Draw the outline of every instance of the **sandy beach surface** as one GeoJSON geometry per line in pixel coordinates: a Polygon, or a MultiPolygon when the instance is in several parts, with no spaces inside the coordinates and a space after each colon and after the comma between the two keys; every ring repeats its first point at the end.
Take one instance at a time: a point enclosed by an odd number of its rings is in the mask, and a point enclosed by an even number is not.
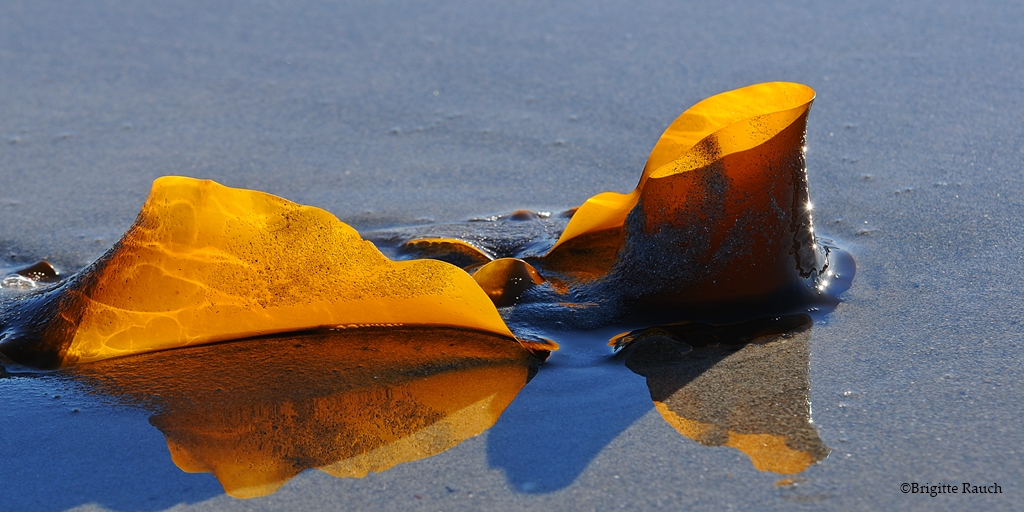
{"type": "Polygon", "coordinates": [[[466,220],[521,209],[561,212],[604,190],[631,190],[656,139],[678,114],[704,97],[772,79],[805,83],[817,91],[807,131],[809,182],[818,230],[855,256],[858,275],[834,311],[815,319],[806,364],[813,423],[830,456],[795,476],[758,471],[744,452],[703,445],[682,436],[655,410],[644,378],[609,358],[605,341],[618,330],[564,333],[557,351],[491,429],[440,454],[355,480],[307,470],[269,497],[239,501],[226,495],[214,476],[179,471],[148,411],[112,404],[58,373],[34,374],[5,360],[0,386],[0,510],[565,510],[1016,509],[1024,498],[1024,389],[1021,282],[1024,277],[1024,43],[1024,5],[1010,2],[859,2],[846,5],[805,2],[595,2],[250,2],[4,1],[0,5],[0,261],[5,268],[46,259],[66,274],[79,270],[108,249],[131,224],[154,179],[165,174],[206,178],[324,208],[361,231],[466,220]],[[999,486],[998,494],[906,494],[902,483],[964,485],[999,486]]]}

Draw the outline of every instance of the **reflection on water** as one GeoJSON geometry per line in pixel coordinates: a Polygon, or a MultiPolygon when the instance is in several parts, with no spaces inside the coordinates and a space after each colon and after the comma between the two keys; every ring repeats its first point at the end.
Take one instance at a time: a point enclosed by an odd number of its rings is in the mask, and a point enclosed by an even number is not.
{"type": "Polygon", "coordinates": [[[708,446],[728,446],[745,452],[758,470],[786,474],[798,473],[827,456],[830,450],[819,437],[810,417],[809,345],[812,322],[806,315],[794,315],[725,326],[687,324],[650,328],[615,337],[611,342],[623,348],[619,355],[630,369],[646,378],[652,401],[664,419],[684,436],[708,446]]]}
{"type": "Polygon", "coordinates": [[[212,472],[232,497],[252,497],[270,494],[305,469],[316,468],[338,477],[358,477],[442,452],[489,428],[535,372],[540,360],[523,347],[501,336],[451,328],[363,328],[204,346],[102,361],[70,369],[71,374],[103,395],[153,411],[150,422],[165,435],[174,462],[185,472],[212,472]]]}

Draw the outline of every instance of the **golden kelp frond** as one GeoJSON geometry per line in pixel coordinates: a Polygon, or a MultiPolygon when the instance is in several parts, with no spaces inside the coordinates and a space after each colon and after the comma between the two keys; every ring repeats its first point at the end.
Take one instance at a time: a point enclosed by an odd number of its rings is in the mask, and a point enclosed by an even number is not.
{"type": "Polygon", "coordinates": [[[661,177],[671,173],[682,172],[701,167],[707,163],[692,163],[701,153],[692,150],[713,133],[719,140],[717,144],[722,148],[721,156],[749,149],[765,142],[794,121],[808,109],[815,95],[814,91],[805,85],[785,82],[771,82],[749,86],[715,95],[696,104],[678,117],[665,131],[651,152],[640,182],[641,187],[648,177],[661,177]]]}
{"type": "Polygon", "coordinates": [[[498,307],[514,305],[527,289],[545,282],[544,278],[528,263],[520,259],[512,258],[502,258],[490,262],[476,269],[471,273],[474,279],[498,307]]]}
{"type": "Polygon", "coordinates": [[[615,281],[615,288],[624,292],[624,299],[642,307],[675,307],[763,298],[814,274],[820,262],[812,231],[803,154],[807,114],[815,93],[810,88],[797,84],[777,82],[747,87],[708,98],[684,113],[668,129],[656,145],[636,189],[628,194],[604,193],[593,197],[580,207],[551,251],[542,260],[540,267],[583,283],[596,280],[615,281]]]}
{"type": "Polygon", "coordinates": [[[419,258],[427,258],[440,260],[461,267],[487,263],[495,258],[483,250],[465,241],[451,238],[425,237],[407,241],[400,247],[400,252],[419,258]]]}
{"type": "Polygon", "coordinates": [[[185,472],[213,472],[229,495],[245,499],[269,494],[306,469],[317,468],[337,477],[358,477],[440,453],[490,428],[536,370],[540,360],[506,337],[477,331],[440,327],[390,327],[333,331],[300,336],[255,339],[244,342],[193,347],[157,354],[144,354],[74,367],[69,374],[98,391],[153,412],[150,422],[164,434],[173,460],[185,472]]]}
{"type": "Polygon", "coordinates": [[[798,120],[809,108],[814,98],[814,91],[805,85],[783,82],[772,82],[754,85],[719,94],[698,103],[683,113],[668,127],[654,147],[635,190],[627,194],[607,192],[591,197],[580,207],[559,239],[552,251],[568,241],[583,235],[621,227],[641,196],[648,179],[665,177],[702,168],[728,155],[751,149],[765,142],[798,120]]]}
{"type": "Polygon", "coordinates": [[[652,401],[663,418],[684,436],[707,446],[728,446],[746,453],[758,470],[787,474],[799,473],[828,455],[829,450],[819,437],[810,419],[809,394],[809,347],[811,320],[804,314],[720,326],[691,323],[664,326],[617,336],[623,347],[619,357],[625,358],[627,367],[646,378],[652,401]]]}
{"type": "Polygon", "coordinates": [[[492,304],[473,279],[457,267],[434,260],[391,262],[354,230],[324,210],[298,204],[261,192],[226,187],[213,182],[180,177],[158,178],[134,225],[106,255],[58,288],[17,302],[5,311],[0,349],[12,359],[54,366],[224,340],[309,329],[373,325],[450,325],[512,336],[492,304]]]}

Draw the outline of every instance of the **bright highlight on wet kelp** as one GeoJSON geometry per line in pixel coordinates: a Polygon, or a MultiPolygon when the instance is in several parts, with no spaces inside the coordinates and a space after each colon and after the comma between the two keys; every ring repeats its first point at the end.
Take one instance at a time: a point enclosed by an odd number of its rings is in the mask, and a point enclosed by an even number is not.
{"type": "Polygon", "coordinates": [[[113,248],[91,265],[58,286],[35,295],[14,300],[3,309],[0,350],[13,360],[32,365],[53,367],[139,353],[269,334],[316,329],[384,325],[446,325],[491,332],[514,339],[485,293],[467,273],[446,263],[432,260],[390,261],[353,229],[327,212],[260,192],[225,187],[214,182],[177,177],[158,178],[135,223],[113,248]]]}
{"type": "Polygon", "coordinates": [[[653,149],[636,189],[628,194],[606,192],[588,199],[576,212],[550,252],[543,258],[546,268],[565,275],[575,282],[603,278],[620,282],[626,299],[657,307],[704,304],[767,296],[816,273],[821,266],[811,226],[804,156],[804,138],[807,114],[815,94],[811,88],[799,84],[777,82],[755,85],[716,95],[689,108],[670,125],[653,149]]]}
{"type": "Polygon", "coordinates": [[[804,157],[805,126],[814,91],[800,84],[777,82],[744,87],[702,101],[678,117],[656,143],[635,190],[627,194],[605,192],[562,214],[524,212],[458,225],[417,226],[361,235],[328,212],[263,193],[182,177],[158,178],[134,225],[104,256],[64,281],[45,261],[3,277],[0,309],[0,352],[17,362],[37,367],[73,367],[66,372],[100,391],[155,412],[150,421],[165,434],[174,462],[186,472],[213,472],[230,495],[244,498],[269,494],[304,469],[317,467],[335,476],[357,476],[439,453],[490,427],[557,344],[534,334],[548,330],[612,324],[649,327],[615,337],[611,343],[630,369],[646,378],[652,401],[665,420],[684,435],[705,445],[733,447],[746,453],[760,471],[798,473],[829,454],[810,421],[808,365],[810,317],[795,314],[814,304],[832,304],[853,277],[852,258],[814,236],[804,157]]]}

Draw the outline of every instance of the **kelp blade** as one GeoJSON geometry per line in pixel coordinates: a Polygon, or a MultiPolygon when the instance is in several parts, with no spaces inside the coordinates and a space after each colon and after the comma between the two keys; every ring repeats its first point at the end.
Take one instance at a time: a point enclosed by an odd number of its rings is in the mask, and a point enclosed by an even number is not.
{"type": "Polygon", "coordinates": [[[153,412],[150,422],[164,434],[174,463],[185,472],[212,472],[230,496],[246,498],[268,495],[306,469],[317,468],[337,477],[361,477],[402,463],[436,455],[491,427],[535,371],[541,360],[503,336],[462,329],[439,327],[380,327],[248,340],[242,343],[190,347],[160,354],[142,354],[73,367],[69,375],[96,391],[153,412]]]}
{"type": "Polygon", "coordinates": [[[701,168],[714,159],[752,148],[766,141],[796,120],[808,110],[814,97],[813,90],[801,84],[782,82],[772,82],[753,85],[719,94],[698,103],[683,113],[668,127],[654,147],[635,190],[627,194],[605,192],[588,199],[575,214],[552,250],[578,236],[621,227],[641,195],[648,178],[660,178],[701,168]],[[717,145],[718,151],[708,151],[708,147],[717,145]],[[714,134],[715,141],[706,140],[714,134]]]}
{"type": "Polygon", "coordinates": [[[654,173],[661,174],[662,167],[685,157],[702,141],[714,133],[728,134],[727,150],[723,154],[749,149],[767,140],[806,111],[814,97],[814,91],[805,85],[786,82],[770,82],[749,86],[715,95],[696,104],[678,117],[665,131],[652,150],[640,182],[640,186],[654,173]],[[742,125],[732,126],[742,122],[746,124],[755,123],[761,125],[754,128],[742,125]]]}
{"type": "Polygon", "coordinates": [[[600,193],[580,207],[551,251],[542,260],[540,269],[559,273],[581,285],[589,281],[603,281],[637,308],[705,305],[713,308],[722,303],[766,297],[781,290],[796,289],[819,268],[820,256],[813,237],[803,151],[807,114],[815,93],[804,85],[776,82],[738,89],[707,99],[681,115],[656,144],[637,188],[630,194],[600,193]]]}
{"type": "Polygon", "coordinates": [[[298,204],[261,192],[226,187],[210,181],[179,177],[158,178],[135,223],[109,252],[58,288],[14,303],[4,313],[0,350],[13,359],[42,366],[58,366],[138,353],[259,335],[342,326],[389,325],[450,325],[511,336],[493,305],[469,275],[453,265],[431,260],[391,262],[354,230],[324,210],[298,204]]]}
{"type": "Polygon", "coordinates": [[[481,265],[495,259],[484,250],[465,241],[451,238],[429,237],[423,237],[407,241],[400,247],[399,252],[417,259],[429,258],[444,261],[463,268],[474,265],[481,265]]]}
{"type": "Polygon", "coordinates": [[[501,258],[471,270],[473,278],[489,297],[496,306],[501,307],[515,305],[525,291],[534,286],[544,283],[544,280],[532,265],[520,259],[512,258],[501,258]]]}

